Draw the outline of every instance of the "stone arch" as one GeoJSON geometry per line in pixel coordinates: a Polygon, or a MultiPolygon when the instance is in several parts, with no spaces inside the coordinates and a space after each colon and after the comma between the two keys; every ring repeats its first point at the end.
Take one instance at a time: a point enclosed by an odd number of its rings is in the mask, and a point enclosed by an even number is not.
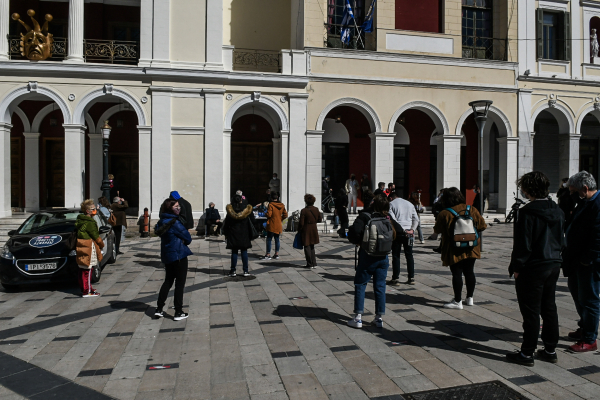
{"type": "Polygon", "coordinates": [[[24,128],[24,132],[31,132],[31,126],[28,118],[24,112],[23,110],[16,106],[13,110],[14,113],[18,115],[22,122],[24,128]]]}
{"type": "MultiPolygon", "coordinates": [[[[512,137],[513,133],[511,125],[507,117],[501,110],[494,106],[490,106],[488,118],[496,124],[499,130],[500,137],[512,137]]],[[[458,122],[455,132],[456,135],[462,135],[462,128],[465,121],[473,112],[471,108],[463,113],[458,122]]],[[[491,128],[491,124],[486,124],[486,130],[488,133],[491,128]]]]}
{"type": "Polygon", "coordinates": [[[38,133],[42,122],[46,116],[55,110],[55,104],[51,103],[42,108],[36,115],[33,120],[31,128],[32,128],[32,132],[34,132],[38,133]]]}
{"type": "Polygon", "coordinates": [[[282,108],[271,98],[262,96],[255,101],[253,96],[248,95],[237,100],[228,110],[225,117],[224,130],[230,130],[233,124],[239,117],[250,114],[253,112],[258,115],[266,119],[271,125],[275,134],[277,134],[281,131],[289,131],[289,124],[287,116],[282,108]],[[251,109],[253,105],[255,109],[251,109]]]}
{"type": "Polygon", "coordinates": [[[410,109],[416,109],[423,112],[429,116],[434,122],[438,131],[442,132],[445,136],[449,134],[449,125],[443,113],[435,106],[429,103],[421,101],[415,101],[406,104],[397,110],[392,117],[389,124],[388,131],[390,133],[395,133],[395,124],[402,113],[410,109]]]}
{"type": "Polygon", "coordinates": [[[67,124],[71,122],[72,118],[70,109],[63,97],[53,90],[46,87],[38,86],[36,82],[30,82],[27,86],[16,88],[5,97],[0,104],[0,122],[2,122],[10,124],[11,112],[11,108],[14,104],[18,104],[30,97],[34,97],[39,94],[48,97],[56,103],[62,111],[64,124],[67,124]]]}
{"type": "Polygon", "coordinates": [[[84,95],[77,105],[73,114],[73,124],[78,125],[85,125],[85,114],[95,99],[104,96],[114,96],[123,99],[132,106],[137,116],[139,126],[147,126],[149,122],[144,108],[133,95],[126,91],[121,89],[113,88],[112,85],[105,85],[104,88],[94,90],[84,95]]]}
{"type": "MultiPolygon", "coordinates": [[[[104,121],[108,119],[117,113],[121,111],[133,111],[128,108],[125,104],[118,104],[111,107],[104,112],[99,119],[96,126],[90,128],[90,132],[94,132],[100,135],[102,126],[104,125],[104,121]]],[[[90,114],[86,114],[86,116],[90,114]]]]}
{"type": "Polygon", "coordinates": [[[371,133],[376,132],[382,132],[380,120],[374,109],[367,103],[359,99],[350,97],[341,98],[330,103],[320,114],[317,121],[316,128],[317,131],[323,130],[323,124],[326,117],[330,111],[339,106],[348,106],[354,108],[362,113],[366,118],[370,125],[371,133]]]}
{"type": "Polygon", "coordinates": [[[597,118],[600,123],[600,110],[596,109],[595,106],[592,105],[583,110],[578,119],[575,132],[577,134],[581,134],[581,129],[584,118],[589,114],[590,114],[597,118]]]}
{"type": "Polygon", "coordinates": [[[553,104],[552,107],[549,103],[545,103],[536,109],[532,116],[532,120],[534,124],[539,114],[543,111],[547,111],[555,117],[558,123],[559,127],[559,134],[566,134],[575,133],[575,126],[574,119],[571,113],[568,108],[558,102],[553,104]]]}

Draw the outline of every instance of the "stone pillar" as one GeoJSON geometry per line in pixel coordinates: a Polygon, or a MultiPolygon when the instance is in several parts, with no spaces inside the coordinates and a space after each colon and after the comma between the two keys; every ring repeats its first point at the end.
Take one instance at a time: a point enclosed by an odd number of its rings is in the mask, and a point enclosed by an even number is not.
{"type": "Polygon", "coordinates": [[[289,131],[281,131],[281,149],[280,172],[279,176],[280,180],[281,200],[286,206],[288,205],[289,193],[289,173],[288,169],[289,151],[289,131]]]}
{"type": "Polygon", "coordinates": [[[443,188],[455,187],[460,188],[461,156],[461,143],[462,135],[442,135],[438,136],[434,136],[437,142],[437,173],[436,192],[439,192],[443,188]]]}
{"type": "Polygon", "coordinates": [[[304,204],[303,197],[307,189],[306,182],[306,162],[307,156],[306,152],[307,110],[307,106],[308,94],[300,93],[289,93],[289,121],[290,125],[289,144],[289,148],[294,150],[293,157],[289,157],[289,163],[288,167],[290,184],[289,187],[288,210],[292,212],[303,208],[304,204]]]}
{"type": "Polygon", "coordinates": [[[224,119],[224,102],[223,98],[225,91],[224,89],[206,89],[203,91],[205,102],[205,145],[204,170],[205,180],[204,203],[206,206],[211,201],[215,203],[215,207],[220,210],[224,210],[229,201],[230,179],[231,145],[231,130],[224,131],[223,121],[224,119]]]}
{"type": "Polygon", "coordinates": [[[559,155],[559,179],[571,176],[579,171],[579,161],[580,157],[579,150],[579,142],[581,138],[581,134],[560,134],[559,155]]]}
{"type": "Polygon", "coordinates": [[[533,143],[535,132],[533,132],[534,126],[531,120],[531,103],[532,89],[519,89],[518,106],[518,135],[519,139],[518,146],[518,177],[519,177],[533,170],[533,143]]]}
{"type": "Polygon", "coordinates": [[[9,60],[9,48],[7,36],[9,32],[10,18],[11,13],[9,8],[10,0],[0,0],[0,16],[3,16],[0,19],[0,60],[9,60]]]}
{"type": "Polygon", "coordinates": [[[152,126],[137,126],[138,130],[139,140],[138,148],[139,154],[138,153],[139,164],[138,168],[139,172],[139,212],[141,213],[146,206],[151,211],[160,207],[160,205],[153,207],[152,202],[152,176],[151,171],[152,165],[151,161],[152,151],[152,126]]]}
{"type": "Polygon", "coordinates": [[[10,135],[12,124],[0,123],[0,158],[1,162],[0,183],[0,218],[4,217],[8,217],[12,215],[11,206],[11,153],[10,135]]]}
{"type": "MultiPolygon", "coordinates": [[[[88,133],[89,143],[89,169],[88,174],[89,178],[90,198],[96,199],[102,195],[101,187],[103,178],[103,139],[101,133],[88,133]]],[[[88,129],[93,132],[94,127],[89,127],[88,129]]],[[[107,200],[112,203],[112,198],[107,200]]],[[[109,149],[109,155],[110,153],[110,147],[109,149]]]]}
{"type": "Polygon", "coordinates": [[[153,33],[152,46],[153,50],[151,66],[154,67],[161,67],[170,68],[170,0],[154,0],[153,13],[153,33]]]}
{"type": "Polygon", "coordinates": [[[306,192],[314,195],[316,199],[315,206],[320,209],[320,206],[322,198],[322,139],[324,131],[311,130],[306,132],[306,138],[307,142],[306,149],[306,185],[307,189],[306,192]]]}
{"type": "MultiPolygon", "coordinates": [[[[172,165],[171,144],[171,90],[166,89],[152,92],[152,123],[151,148],[151,206],[152,218],[158,218],[160,207],[165,198],[167,198],[172,188],[171,184],[172,180],[171,169],[172,165]]],[[[142,146],[142,138],[140,137],[140,146],[142,146]]],[[[140,172],[143,170],[140,165],[140,172]]]]}
{"type": "Polygon", "coordinates": [[[498,212],[506,213],[510,211],[514,196],[513,193],[518,193],[516,186],[518,171],[517,165],[518,153],[518,146],[519,138],[515,137],[502,137],[497,139],[499,146],[499,189],[498,212]]]}
{"type": "Polygon", "coordinates": [[[63,124],[65,131],[65,202],[64,206],[68,208],[73,207],[79,207],[84,198],[85,192],[85,137],[86,125],[63,124]]]}
{"type": "Polygon", "coordinates": [[[78,63],[83,63],[84,61],[83,53],[84,49],[84,0],[69,0],[68,43],[68,55],[66,59],[67,62],[78,63]]]}
{"type": "Polygon", "coordinates": [[[40,179],[39,172],[39,161],[40,157],[39,150],[39,141],[40,133],[23,133],[25,140],[25,208],[27,212],[39,211],[40,204],[39,200],[40,196],[39,189],[40,179]]]}
{"type": "Polygon", "coordinates": [[[393,182],[394,174],[394,138],[396,133],[375,132],[369,135],[371,139],[371,179],[373,187],[370,189],[372,190],[378,182],[393,182]]]}
{"type": "MultiPolygon", "coordinates": [[[[140,57],[138,66],[143,67],[150,67],[153,56],[153,0],[141,0],[140,9],[140,57]]],[[[142,206],[139,207],[143,210],[142,206]]]]}
{"type": "Polygon", "coordinates": [[[223,0],[206,0],[206,58],[205,69],[212,69],[223,70],[223,0]]]}

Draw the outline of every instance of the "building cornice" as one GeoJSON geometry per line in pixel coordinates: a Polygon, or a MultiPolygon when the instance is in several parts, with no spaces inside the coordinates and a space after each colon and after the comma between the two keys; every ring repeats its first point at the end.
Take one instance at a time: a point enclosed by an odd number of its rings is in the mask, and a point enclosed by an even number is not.
{"type": "Polygon", "coordinates": [[[586,0],[580,0],[580,4],[582,7],[586,7],[591,8],[600,9],[600,3],[596,1],[586,0]]]}
{"type": "Polygon", "coordinates": [[[518,77],[518,81],[525,82],[545,83],[556,84],[581,86],[600,87],[600,81],[583,80],[579,79],[556,78],[535,76],[529,76],[521,75],[518,77]]]}

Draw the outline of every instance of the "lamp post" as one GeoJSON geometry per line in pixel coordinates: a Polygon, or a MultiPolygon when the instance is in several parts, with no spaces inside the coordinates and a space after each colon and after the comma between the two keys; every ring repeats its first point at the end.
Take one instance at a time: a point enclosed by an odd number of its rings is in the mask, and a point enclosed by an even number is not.
{"type": "MultiPolygon", "coordinates": [[[[474,119],[479,130],[479,190],[480,200],[479,209],[483,218],[484,209],[483,186],[483,138],[484,128],[487,121],[488,112],[490,107],[493,102],[489,100],[480,100],[478,101],[474,101],[469,103],[473,110],[474,119]]],[[[483,249],[481,232],[480,234],[481,249],[483,249]]]]}
{"type": "Polygon", "coordinates": [[[101,188],[103,196],[110,202],[110,184],[108,176],[108,150],[109,146],[108,142],[110,136],[111,128],[108,124],[108,120],[106,120],[104,125],[101,129],[103,140],[103,179],[101,188]]]}

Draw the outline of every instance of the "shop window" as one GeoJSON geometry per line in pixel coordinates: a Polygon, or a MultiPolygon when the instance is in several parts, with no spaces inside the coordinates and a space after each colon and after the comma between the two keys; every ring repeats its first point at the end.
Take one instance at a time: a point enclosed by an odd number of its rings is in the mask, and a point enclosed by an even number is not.
{"type": "Polygon", "coordinates": [[[444,0],[395,0],[395,28],[398,29],[424,32],[439,33],[443,33],[443,24],[444,4],[444,0]]]}
{"type": "Polygon", "coordinates": [[[564,12],[549,11],[544,9],[537,9],[537,57],[542,59],[555,60],[570,60],[571,47],[570,28],[570,13],[564,12]]]}

